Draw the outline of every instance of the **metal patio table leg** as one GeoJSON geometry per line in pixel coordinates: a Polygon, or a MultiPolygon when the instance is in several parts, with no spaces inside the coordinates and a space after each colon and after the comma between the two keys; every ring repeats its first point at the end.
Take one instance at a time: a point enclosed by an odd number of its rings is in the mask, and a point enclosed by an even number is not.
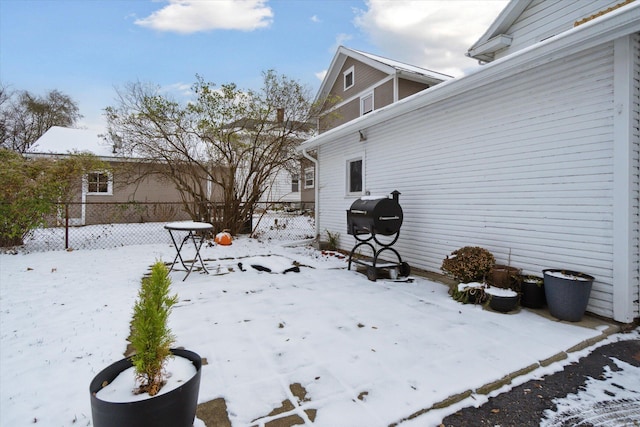
{"type": "Polygon", "coordinates": [[[200,251],[205,239],[206,232],[210,231],[214,228],[211,224],[198,222],[186,221],[166,224],[164,228],[168,230],[177,253],[169,271],[171,271],[179,258],[183,268],[188,272],[183,279],[184,282],[193,270],[195,263],[199,260],[202,268],[208,275],[209,273],[201,256],[200,251]],[[196,251],[195,255],[191,263],[188,267],[183,258],[181,253],[185,243],[190,240],[191,240],[196,251]],[[173,231],[185,231],[189,233],[184,237],[179,246],[173,233],[173,231]],[[203,234],[198,234],[199,231],[203,234]]]}

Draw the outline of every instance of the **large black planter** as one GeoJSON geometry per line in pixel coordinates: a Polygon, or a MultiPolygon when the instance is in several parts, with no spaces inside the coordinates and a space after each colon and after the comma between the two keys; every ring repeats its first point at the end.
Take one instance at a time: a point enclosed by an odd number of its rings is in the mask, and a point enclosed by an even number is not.
{"type": "Polygon", "coordinates": [[[548,308],[551,315],[561,320],[577,322],[581,320],[586,310],[589,299],[594,277],[580,272],[558,269],[547,269],[543,270],[544,278],[544,287],[548,308]],[[561,273],[564,275],[573,277],[558,277],[550,273],[561,273]]]}
{"type": "Polygon", "coordinates": [[[155,396],[148,399],[134,402],[118,403],[104,401],[97,398],[96,393],[102,388],[102,384],[112,382],[121,372],[133,366],[130,358],[123,359],[112,364],[96,375],[90,384],[91,406],[94,427],[192,427],[195,418],[201,374],[202,361],[199,355],[191,351],[180,349],[172,349],[171,352],[176,356],[185,358],[191,361],[196,369],[196,374],[181,386],[167,393],[155,396]]]}

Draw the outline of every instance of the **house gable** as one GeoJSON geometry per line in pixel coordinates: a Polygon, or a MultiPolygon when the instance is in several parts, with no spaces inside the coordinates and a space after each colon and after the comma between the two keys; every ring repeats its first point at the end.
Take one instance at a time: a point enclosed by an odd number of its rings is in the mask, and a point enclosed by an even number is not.
{"type": "Polygon", "coordinates": [[[531,46],[571,29],[578,25],[627,5],[634,0],[598,0],[588,1],[580,0],[576,1],[558,0],[512,0],[505,8],[494,22],[478,41],[467,51],[467,56],[486,62],[490,62],[531,46]]]}
{"type": "Polygon", "coordinates": [[[411,95],[450,78],[449,76],[378,56],[358,51],[341,46],[334,57],[316,98],[316,102],[325,102],[324,108],[326,112],[319,120],[318,127],[319,132],[323,132],[359,117],[370,111],[381,108],[407,96],[411,95]]]}

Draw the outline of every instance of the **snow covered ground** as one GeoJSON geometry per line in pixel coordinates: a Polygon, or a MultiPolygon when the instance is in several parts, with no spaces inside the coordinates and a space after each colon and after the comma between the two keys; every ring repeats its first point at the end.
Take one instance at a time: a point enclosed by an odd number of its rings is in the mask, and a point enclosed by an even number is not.
{"type": "MultiPolygon", "coordinates": [[[[224,397],[234,427],[267,422],[269,413],[288,398],[295,406],[292,412],[309,422],[306,409],[318,410],[313,426],[388,426],[454,394],[472,390],[567,349],[584,340],[600,335],[601,331],[549,320],[525,310],[507,315],[452,301],[444,285],[417,278],[414,283],[369,282],[364,275],[346,269],[346,261],[302,247],[287,248],[250,239],[237,239],[232,246],[206,246],[201,252],[212,275],[195,272],[183,282],[184,271],[172,271],[173,290],[180,298],[169,323],[177,339],[176,345],[198,352],[208,362],[203,368],[199,402],[224,397]],[[299,382],[307,391],[307,400],[298,403],[288,385],[299,382]],[[269,268],[271,273],[254,269],[251,264],[269,268]],[[301,271],[282,273],[295,264],[301,271]]],[[[130,316],[141,278],[155,260],[172,261],[175,251],[169,244],[157,244],[93,250],[57,251],[0,256],[0,425],[89,426],[91,419],[88,385],[95,374],[111,363],[122,358],[127,344],[130,316]]],[[[478,396],[448,408],[430,412],[400,425],[435,425],[461,405],[480,404],[486,397],[478,396]]],[[[553,363],[544,372],[562,369],[562,363],[553,363]]]]}

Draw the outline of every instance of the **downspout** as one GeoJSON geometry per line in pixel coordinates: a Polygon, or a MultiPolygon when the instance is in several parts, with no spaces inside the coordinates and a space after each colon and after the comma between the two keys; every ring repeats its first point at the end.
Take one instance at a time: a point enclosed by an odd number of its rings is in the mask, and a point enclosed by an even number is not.
{"type": "Polygon", "coordinates": [[[319,242],[319,235],[320,237],[319,228],[319,205],[320,207],[319,198],[319,165],[318,160],[309,154],[306,150],[306,148],[303,148],[302,151],[303,156],[314,164],[314,205],[314,217],[316,232],[316,238],[319,242]]]}

